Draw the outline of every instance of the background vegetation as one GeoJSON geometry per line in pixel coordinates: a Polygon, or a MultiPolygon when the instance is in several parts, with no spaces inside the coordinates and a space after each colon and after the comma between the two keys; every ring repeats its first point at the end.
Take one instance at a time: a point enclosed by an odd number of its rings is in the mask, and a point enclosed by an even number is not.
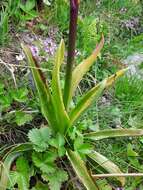
{"type": "MultiPolygon", "coordinates": [[[[51,79],[52,62],[56,50],[61,38],[64,38],[66,46],[68,42],[69,4],[68,0],[45,0],[42,4],[35,0],[28,0],[24,1],[18,0],[5,0],[0,3],[0,66],[1,70],[0,83],[0,147],[17,143],[25,142],[27,139],[27,133],[32,128],[39,128],[47,123],[43,117],[40,110],[39,101],[33,80],[20,45],[23,42],[29,44],[35,57],[39,59],[44,72],[48,79],[51,79]]],[[[143,4],[142,0],[85,0],[80,2],[80,7],[78,21],[76,51],[76,65],[85,58],[92,53],[100,39],[102,34],[104,34],[105,42],[103,49],[96,62],[82,81],[76,92],[76,96],[71,104],[71,107],[78,101],[83,93],[105,78],[117,71],[129,65],[124,63],[128,56],[143,53],[143,4]]],[[[127,75],[118,80],[110,90],[105,92],[102,98],[95,102],[85,115],[84,114],[80,121],[79,131],[86,130],[98,131],[100,129],[118,129],[125,128],[143,129],[143,85],[142,74],[140,78],[138,73],[132,74],[128,73],[127,75]]],[[[143,138],[131,138],[106,139],[95,143],[95,149],[107,156],[112,161],[118,165],[126,173],[143,172],[143,138]]],[[[141,177],[133,178],[128,177],[125,188],[127,190],[143,189],[143,180],[141,177]]],[[[106,180],[102,180],[101,184],[103,188],[107,185],[106,180]]],[[[142,73],[142,60],[138,69],[142,73]]],[[[61,77],[63,80],[64,74],[61,70],[61,77]]],[[[64,86],[64,81],[62,80],[60,85],[64,86]]],[[[98,167],[92,168],[98,171],[98,167]]],[[[87,164],[92,165],[92,161],[87,164]]],[[[17,163],[19,166],[20,159],[17,163]]],[[[109,181],[112,185],[112,181],[109,181]]]]}

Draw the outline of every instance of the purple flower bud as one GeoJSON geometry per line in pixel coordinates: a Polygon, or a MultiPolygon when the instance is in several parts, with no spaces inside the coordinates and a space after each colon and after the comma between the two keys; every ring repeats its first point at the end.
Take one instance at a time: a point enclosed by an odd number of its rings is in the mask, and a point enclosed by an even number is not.
{"type": "Polygon", "coordinates": [[[73,9],[77,9],[76,8],[79,4],[79,0],[73,0],[69,1],[71,2],[71,6],[73,9]]]}
{"type": "Polygon", "coordinates": [[[79,0],[70,0],[70,19],[69,32],[69,36],[68,53],[67,59],[66,74],[65,79],[64,96],[64,103],[67,110],[67,108],[69,99],[71,83],[72,74],[72,70],[74,61],[75,53],[75,45],[76,41],[77,25],[78,13],[79,5],[79,0]]]}

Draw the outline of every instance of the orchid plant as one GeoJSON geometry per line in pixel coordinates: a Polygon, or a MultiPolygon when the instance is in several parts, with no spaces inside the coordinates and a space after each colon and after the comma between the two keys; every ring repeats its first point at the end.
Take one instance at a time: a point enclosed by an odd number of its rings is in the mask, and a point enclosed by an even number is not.
{"type": "MultiPolygon", "coordinates": [[[[75,67],[74,66],[75,48],[76,36],[77,20],[78,16],[79,0],[70,0],[70,19],[69,42],[67,62],[66,66],[65,85],[64,90],[62,90],[60,82],[60,69],[61,65],[64,61],[65,49],[64,41],[62,39],[56,54],[51,83],[48,83],[37,61],[33,56],[29,47],[23,44],[22,46],[27,58],[29,66],[32,72],[34,81],[37,89],[40,101],[41,111],[47,122],[47,126],[44,126],[39,129],[35,128],[28,133],[29,142],[12,146],[8,148],[0,150],[1,155],[0,182],[1,190],[6,190],[8,186],[11,190],[16,184],[20,190],[26,190],[30,188],[30,183],[29,183],[31,176],[41,176],[36,178],[36,185],[30,189],[34,190],[43,189],[60,190],[62,183],[68,180],[68,173],[70,177],[73,173],[71,173],[71,167],[72,167],[80,181],[88,190],[96,190],[101,189],[93,178],[89,168],[86,163],[88,159],[90,159],[109,173],[114,174],[116,173],[123,174],[119,167],[109,160],[104,156],[97,152],[90,142],[97,141],[107,138],[134,136],[143,136],[143,130],[139,129],[118,129],[104,130],[93,132],[82,130],[80,131],[78,127],[80,124],[80,118],[87,109],[100,97],[103,92],[113,84],[115,80],[122,76],[128,69],[124,69],[119,71],[110,77],[105,79],[83,94],[79,101],[72,108],[70,105],[75,92],[80,82],[97,58],[104,44],[104,37],[102,36],[101,40],[91,55],[75,67]],[[62,160],[62,166],[58,163],[62,160]],[[13,164],[16,166],[12,169],[13,164]]],[[[125,177],[115,177],[120,182],[122,186],[125,184],[125,177]]]]}

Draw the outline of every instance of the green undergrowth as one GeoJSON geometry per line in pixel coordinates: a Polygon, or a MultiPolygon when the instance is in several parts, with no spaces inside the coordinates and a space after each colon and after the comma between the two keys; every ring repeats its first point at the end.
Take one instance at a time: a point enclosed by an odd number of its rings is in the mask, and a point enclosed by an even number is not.
{"type": "Polygon", "coordinates": [[[103,123],[101,123],[101,127],[114,127],[112,128],[119,127],[126,127],[143,128],[142,124],[143,98],[143,81],[139,78],[135,76],[131,76],[127,77],[127,76],[121,79],[117,82],[112,90],[112,94],[107,94],[103,99],[103,104],[100,105],[100,102],[98,106],[99,113],[98,111],[99,118],[100,116],[99,120],[100,122],[100,118],[104,117],[103,123]]]}
{"type": "MultiPolygon", "coordinates": [[[[83,119],[83,126],[90,126],[90,130],[97,131],[100,129],[123,128],[129,128],[131,127],[135,129],[143,129],[143,119],[142,115],[143,111],[143,81],[135,75],[136,76],[126,76],[118,80],[114,86],[111,90],[111,92],[104,95],[102,100],[98,102],[96,106],[94,105],[87,115],[87,119],[83,119]]],[[[134,173],[138,172],[143,173],[142,159],[143,151],[142,152],[143,146],[143,141],[141,137],[139,141],[135,138],[131,138],[127,139],[118,138],[120,139],[114,139],[100,141],[95,144],[94,145],[98,151],[103,151],[105,156],[106,155],[113,161],[122,167],[125,173],[134,173]]],[[[142,189],[142,177],[134,178],[134,181],[132,181],[132,177],[127,177],[127,183],[125,189],[132,190],[138,187],[142,189]]]]}
{"type": "MultiPolygon", "coordinates": [[[[122,60],[131,54],[143,52],[142,17],[142,9],[140,1],[130,0],[116,1],[110,0],[100,1],[86,0],[81,3],[78,21],[78,29],[76,50],[77,50],[76,64],[89,55],[98,43],[103,32],[105,39],[105,44],[103,50],[99,55],[95,65],[92,66],[87,76],[83,78],[77,91],[76,96],[71,104],[71,108],[77,103],[83,93],[94,86],[98,82],[115,72],[118,68],[123,67],[122,60]]],[[[92,105],[88,112],[82,116],[80,122],[77,123],[78,129],[74,126],[73,130],[70,132],[71,138],[75,139],[75,135],[79,136],[84,131],[91,131],[95,132],[100,130],[111,129],[127,129],[131,128],[138,129],[143,129],[143,81],[139,78],[135,76],[125,76],[117,81],[109,92],[105,91],[101,99],[92,105]]],[[[0,25],[0,36],[1,34],[0,44],[6,45],[10,37],[10,25],[17,26],[15,31],[28,31],[27,24],[32,24],[31,32],[35,34],[47,37],[50,26],[58,27],[60,32],[55,36],[58,42],[60,37],[64,37],[67,47],[68,39],[68,34],[69,6],[67,0],[55,0],[48,3],[42,12],[38,13],[36,6],[36,1],[28,5],[24,4],[15,6],[8,6],[8,0],[0,4],[1,16],[0,25]],[[39,24],[35,21],[37,17],[41,19],[39,24]]],[[[18,135],[20,130],[27,140],[28,129],[44,126],[45,120],[41,113],[39,106],[39,101],[34,90],[34,94],[27,83],[26,85],[22,84],[25,80],[20,79],[20,84],[17,89],[13,86],[4,84],[0,81],[0,135],[6,139],[11,135],[16,135],[10,131],[14,130],[18,135]],[[27,131],[21,131],[22,127],[27,131]]],[[[131,137],[129,138],[107,139],[90,144],[99,152],[106,156],[120,167],[124,173],[128,173],[143,172],[142,160],[143,152],[143,140],[141,136],[139,139],[131,137]]],[[[67,174],[60,170],[54,170],[53,162],[57,157],[52,157],[52,162],[45,159],[43,164],[41,157],[46,157],[46,153],[40,154],[33,153],[29,156],[25,155],[16,161],[17,171],[11,173],[12,185],[21,182],[21,178],[26,183],[34,173],[32,173],[40,168],[40,172],[44,173],[44,167],[49,161],[48,169],[51,168],[58,173],[54,176],[42,176],[45,181],[49,181],[50,187],[56,185],[61,186],[62,182],[67,180],[67,174]],[[32,159],[34,169],[29,170],[29,163],[25,160],[32,159]],[[21,168],[21,162],[26,164],[21,168]],[[30,175],[26,177],[26,172],[30,175]],[[57,179],[58,183],[54,184],[57,179]]],[[[130,177],[127,180],[125,190],[133,190],[137,188],[143,189],[142,184],[143,179],[139,177],[134,179],[130,177]]],[[[66,153],[63,145],[59,148],[58,142],[54,142],[55,138],[52,145],[43,142],[42,147],[51,146],[59,150],[58,154],[66,153]]],[[[88,151],[88,146],[83,148],[80,144],[78,137],[76,142],[73,146],[76,151],[88,151]]],[[[93,165],[90,158],[87,163],[92,169],[92,171],[104,172],[99,165],[93,165]]],[[[47,185],[38,183],[32,190],[36,190],[42,186],[42,190],[46,189],[47,185]]],[[[108,189],[112,189],[108,185],[106,180],[102,181],[103,190],[108,189]]],[[[51,63],[47,62],[41,64],[45,68],[51,69],[51,63]]],[[[9,143],[15,143],[15,137],[9,143]]],[[[39,147],[34,147],[38,153],[39,147]]],[[[38,129],[36,135],[40,137],[38,129]]],[[[63,167],[60,159],[60,167],[63,167]]],[[[61,81],[62,86],[63,91],[63,81],[61,81]]],[[[108,181],[112,184],[112,179],[108,181]]]]}

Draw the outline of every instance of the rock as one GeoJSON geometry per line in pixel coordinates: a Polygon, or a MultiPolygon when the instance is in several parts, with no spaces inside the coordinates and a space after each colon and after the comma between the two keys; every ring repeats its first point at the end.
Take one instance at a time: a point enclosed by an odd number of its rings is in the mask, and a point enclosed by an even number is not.
{"type": "Polygon", "coordinates": [[[143,61],[143,54],[139,53],[135,53],[135,54],[128,56],[127,59],[123,60],[123,63],[127,65],[140,65],[143,61]]]}
{"type": "Polygon", "coordinates": [[[129,70],[128,75],[135,75],[139,78],[143,78],[143,69],[141,69],[141,65],[143,62],[143,53],[136,53],[134,54],[129,56],[124,60],[122,61],[124,65],[125,64],[127,67],[128,65],[130,69],[129,70]]]}

